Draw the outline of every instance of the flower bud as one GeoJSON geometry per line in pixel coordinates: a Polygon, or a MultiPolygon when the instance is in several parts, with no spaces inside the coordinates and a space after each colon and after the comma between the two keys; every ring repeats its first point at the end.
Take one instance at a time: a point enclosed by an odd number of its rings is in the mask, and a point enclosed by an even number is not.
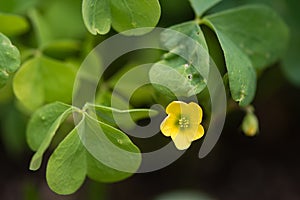
{"type": "Polygon", "coordinates": [[[255,114],[252,113],[248,113],[244,118],[242,124],[242,129],[245,134],[245,135],[250,136],[255,136],[259,131],[259,123],[257,118],[255,114]]]}

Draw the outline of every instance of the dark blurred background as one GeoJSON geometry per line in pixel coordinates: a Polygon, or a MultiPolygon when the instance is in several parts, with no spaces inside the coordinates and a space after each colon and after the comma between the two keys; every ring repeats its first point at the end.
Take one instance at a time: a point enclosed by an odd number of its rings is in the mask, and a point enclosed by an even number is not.
{"type": "MultiPolygon", "coordinates": [[[[299,124],[300,116],[300,69],[298,57],[300,50],[300,38],[298,34],[300,29],[299,1],[294,0],[267,0],[261,1],[239,0],[224,0],[220,5],[212,10],[216,11],[248,3],[264,3],[274,8],[285,20],[290,27],[291,43],[284,59],[269,68],[260,76],[256,98],[253,104],[256,109],[256,113],[259,120],[259,134],[253,137],[248,137],[243,134],[240,127],[244,114],[241,110],[234,110],[228,114],[223,132],[217,144],[209,155],[201,160],[197,156],[202,141],[194,142],[191,148],[178,160],[171,165],[158,171],[144,174],[136,174],[122,182],[111,184],[102,184],[87,180],[82,188],[73,195],[65,196],[56,195],[49,189],[45,180],[45,162],[41,169],[36,172],[28,171],[29,162],[33,154],[27,146],[24,133],[27,117],[21,114],[12,101],[7,102],[3,101],[0,105],[1,138],[0,143],[0,199],[7,200],[33,200],[37,199],[48,200],[71,200],[86,199],[90,200],[103,199],[113,200],[124,199],[143,199],[147,200],[160,199],[198,199],[243,200],[295,200],[300,199],[300,164],[299,160],[300,146],[299,124]]],[[[173,0],[172,2],[165,0],[160,0],[162,8],[162,16],[159,26],[166,27],[178,23],[193,19],[193,13],[187,0],[173,0]]],[[[0,0],[0,10],[6,2],[0,0]]],[[[46,156],[50,157],[50,152],[46,156]]]]}

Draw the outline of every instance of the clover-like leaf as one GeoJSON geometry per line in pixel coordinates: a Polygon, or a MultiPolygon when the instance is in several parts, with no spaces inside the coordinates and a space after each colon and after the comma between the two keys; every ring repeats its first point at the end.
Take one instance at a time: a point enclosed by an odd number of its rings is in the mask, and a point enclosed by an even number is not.
{"type": "Polygon", "coordinates": [[[1,33],[0,34],[0,88],[4,86],[8,80],[10,75],[16,71],[20,66],[21,61],[20,60],[20,54],[19,50],[15,47],[7,37],[1,33]]]}
{"type": "Polygon", "coordinates": [[[46,176],[49,187],[56,193],[65,195],[73,193],[81,186],[85,179],[86,175],[91,179],[102,182],[114,182],[122,180],[132,175],[132,173],[136,171],[141,161],[141,157],[139,149],[135,146],[125,134],[118,130],[110,126],[90,117],[86,112],[77,125],[58,146],[50,157],[48,162],[46,176]]]}
{"type": "Polygon", "coordinates": [[[139,150],[124,133],[117,129],[109,125],[99,121],[93,118],[88,115],[85,115],[82,123],[78,128],[80,137],[83,144],[86,148],[89,153],[96,159],[105,165],[109,167],[117,170],[126,172],[133,173],[137,170],[141,162],[141,155],[139,150]]]}
{"type": "Polygon", "coordinates": [[[170,92],[171,92],[177,96],[191,96],[200,93],[206,86],[209,70],[209,56],[204,36],[201,29],[196,22],[188,22],[171,27],[169,30],[164,31],[161,36],[162,45],[169,50],[169,53],[165,54],[164,59],[153,65],[149,73],[150,79],[157,89],[167,95],[172,96],[170,92]]]}
{"type": "Polygon", "coordinates": [[[203,78],[199,74],[192,65],[188,65],[186,60],[185,60],[177,56],[176,57],[168,60],[163,60],[153,65],[151,69],[149,74],[151,82],[157,89],[165,94],[168,94],[167,89],[175,95],[180,96],[188,97],[200,93],[204,89],[206,85],[203,78]]]}
{"type": "MultiPolygon", "coordinates": [[[[214,14],[208,16],[204,18],[203,23],[212,26],[219,38],[221,35],[225,35],[233,43],[245,54],[249,57],[255,69],[263,69],[278,60],[283,54],[287,46],[289,35],[287,26],[276,12],[271,8],[261,5],[247,5],[214,14]]],[[[222,46],[222,41],[220,41],[220,42],[222,46]]]]}
{"type": "Polygon", "coordinates": [[[228,72],[230,90],[233,99],[243,106],[250,104],[254,97],[256,89],[256,76],[255,69],[262,69],[275,62],[282,54],[286,46],[288,35],[287,27],[278,15],[271,9],[265,6],[253,5],[239,7],[238,8],[225,11],[205,17],[202,22],[212,28],[216,33],[224,53],[226,65],[228,72]]]}
{"type": "Polygon", "coordinates": [[[75,127],[68,135],[58,146],[52,154],[49,159],[46,172],[46,176],[47,182],[50,188],[57,193],[64,195],[73,193],[81,186],[85,179],[87,169],[86,158],[86,152],[84,147],[82,144],[77,132],[77,130],[75,127]]]}
{"type": "MultiPolygon", "coordinates": [[[[161,14],[159,0],[138,0],[140,1],[132,0],[126,0],[122,1],[116,0],[110,0],[111,2],[112,25],[115,30],[119,32],[137,28],[150,27],[155,27],[158,22],[161,14]]],[[[146,33],[143,31],[138,33],[135,32],[129,33],[133,35],[146,33]]]]}
{"type": "Polygon", "coordinates": [[[73,66],[66,63],[43,56],[39,56],[25,62],[18,72],[16,74],[14,78],[13,85],[14,92],[16,96],[22,103],[26,108],[30,110],[34,110],[39,107],[46,103],[55,101],[70,102],[72,97],[72,90],[75,77],[76,71],[73,66]]]}
{"type": "MultiPolygon", "coordinates": [[[[83,0],[82,11],[84,22],[86,26],[90,33],[94,34],[105,34],[109,32],[111,25],[116,31],[121,32],[136,28],[149,27],[153,27],[157,24],[160,17],[160,6],[158,0],[125,0],[121,1],[117,0],[83,0]]],[[[133,35],[138,34],[142,34],[152,29],[147,29],[146,31],[138,32],[128,32],[125,34],[133,35]]]]}
{"type": "Polygon", "coordinates": [[[204,13],[205,12],[212,7],[221,1],[222,0],[189,0],[197,16],[201,17],[204,13]]]}
{"type": "Polygon", "coordinates": [[[223,50],[227,68],[229,81],[229,85],[232,98],[236,101],[242,106],[245,106],[251,103],[255,95],[256,87],[256,73],[248,56],[241,51],[227,36],[219,33],[218,37],[223,50]]]}
{"type": "Polygon", "coordinates": [[[42,160],[42,156],[49,146],[57,130],[63,121],[70,115],[73,110],[71,106],[58,102],[54,102],[56,103],[49,104],[37,110],[33,115],[30,120],[28,124],[26,133],[27,139],[28,144],[31,149],[37,151],[34,155],[31,161],[30,166],[30,170],[36,170],[40,167],[42,160]]]}
{"type": "Polygon", "coordinates": [[[101,34],[105,34],[109,32],[111,25],[111,19],[110,4],[110,0],[83,0],[82,9],[82,13],[85,25],[90,33],[96,35],[97,33],[101,34]]]}

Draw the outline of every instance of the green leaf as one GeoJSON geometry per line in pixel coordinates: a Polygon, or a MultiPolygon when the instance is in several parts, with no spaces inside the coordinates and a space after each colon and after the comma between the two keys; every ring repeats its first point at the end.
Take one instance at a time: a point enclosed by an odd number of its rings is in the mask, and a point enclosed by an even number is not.
{"type": "Polygon", "coordinates": [[[113,127],[102,122],[96,120],[85,114],[83,121],[78,127],[80,137],[82,142],[89,152],[96,159],[105,165],[116,170],[121,171],[132,173],[136,172],[141,162],[141,155],[139,150],[124,133],[117,129],[113,127]]]}
{"type": "Polygon", "coordinates": [[[31,117],[28,123],[26,132],[27,142],[29,146],[32,150],[37,151],[46,137],[46,135],[50,132],[56,131],[58,127],[66,117],[67,117],[70,112],[71,106],[69,105],[58,102],[53,102],[55,103],[48,104],[42,107],[35,111],[33,115],[31,117]],[[50,129],[54,129],[50,131],[49,132],[50,129]]]}
{"type": "MultiPolygon", "coordinates": [[[[159,20],[161,12],[160,9],[160,5],[158,0],[138,0],[140,1],[132,0],[111,0],[111,4],[112,26],[116,31],[121,32],[132,29],[146,27],[155,27],[159,20]]],[[[144,34],[145,31],[140,32],[132,31],[134,32],[126,33],[131,35],[144,34]]],[[[147,32],[151,30],[147,30],[147,32]]]]}
{"type": "Polygon", "coordinates": [[[188,97],[199,93],[205,88],[206,84],[204,80],[194,68],[194,66],[189,66],[189,68],[185,70],[185,66],[187,63],[187,61],[177,56],[175,58],[161,61],[157,63],[152,66],[149,75],[151,81],[157,89],[163,93],[168,94],[165,90],[168,89],[177,96],[181,96],[188,97]]]}
{"type": "MultiPolygon", "coordinates": [[[[49,187],[55,192],[59,194],[72,194],[83,184],[86,174],[93,180],[105,182],[113,182],[122,180],[132,175],[138,168],[141,162],[141,156],[139,150],[123,132],[95,119],[91,118],[86,111],[82,116],[81,120],[77,125],[58,146],[50,157],[47,167],[46,176],[49,187]]],[[[35,150],[38,149],[31,161],[30,169],[35,170],[40,167],[43,154],[48,147],[58,128],[70,113],[78,109],[62,103],[56,102],[41,108],[35,112],[29,122],[27,130],[27,137],[30,147],[35,150]]],[[[87,109],[88,105],[83,108],[87,109]]]]}
{"type": "Polygon", "coordinates": [[[254,68],[260,70],[277,61],[283,53],[287,44],[288,36],[288,29],[280,17],[271,9],[265,6],[251,5],[222,12],[207,17],[201,22],[212,28],[216,33],[224,53],[229,78],[229,82],[232,98],[240,103],[241,106],[246,106],[253,100],[256,88],[256,74],[254,68]]]}
{"type": "MultiPolygon", "coordinates": [[[[135,28],[148,27],[154,27],[158,23],[160,16],[160,6],[158,0],[121,0],[123,1],[115,0],[83,0],[82,11],[84,22],[89,32],[95,35],[98,33],[101,34],[105,34],[109,32],[111,25],[116,31],[121,32],[135,28]]],[[[125,33],[129,35],[143,34],[151,30],[149,28],[147,31],[135,32],[137,31],[125,33]]]]}
{"type": "Polygon", "coordinates": [[[26,19],[18,15],[8,14],[4,13],[0,13],[0,23],[1,21],[0,32],[1,32],[6,35],[11,36],[19,35],[24,33],[29,29],[29,25],[26,19]]]}
{"type": "Polygon", "coordinates": [[[85,149],[81,142],[77,132],[76,127],[58,146],[50,157],[48,163],[46,172],[46,176],[47,182],[50,188],[55,192],[62,195],[65,195],[73,193],[82,185],[85,179],[86,173],[87,168],[85,160],[86,158],[85,149]]]}
{"type": "Polygon", "coordinates": [[[283,60],[283,64],[281,67],[288,80],[296,86],[300,87],[300,63],[299,58],[300,46],[300,42],[299,35],[300,31],[293,33],[293,37],[291,39],[290,46],[289,44],[288,52],[285,56],[283,60]]]}
{"type": "Polygon", "coordinates": [[[132,173],[122,172],[124,171],[119,171],[115,169],[109,167],[100,162],[96,159],[89,153],[86,150],[87,173],[88,177],[96,181],[103,182],[115,182],[120,181],[129,177],[132,176],[132,173]]]}
{"type": "Polygon", "coordinates": [[[101,34],[105,34],[109,32],[111,24],[111,23],[110,0],[83,0],[82,7],[82,13],[84,22],[89,32],[95,35],[98,33],[101,34]]]}
{"type": "Polygon", "coordinates": [[[26,14],[29,9],[36,6],[39,2],[40,4],[39,0],[25,0],[27,1],[21,0],[9,0],[11,1],[4,0],[0,0],[0,11],[5,12],[11,13],[26,14]]]}
{"type": "Polygon", "coordinates": [[[93,180],[104,182],[114,182],[122,180],[132,175],[132,173],[126,172],[129,171],[134,173],[137,169],[141,161],[140,151],[129,139],[124,133],[92,118],[86,114],[85,114],[79,123],[58,146],[50,157],[47,167],[46,177],[50,188],[56,193],[65,195],[73,193],[83,184],[86,174],[93,180]],[[133,155],[127,155],[121,151],[131,152],[133,155]],[[128,171],[124,171],[117,170],[120,167],[128,171]],[[111,167],[109,166],[116,166],[116,169],[111,167]]]}
{"type": "Polygon", "coordinates": [[[198,17],[202,16],[206,11],[221,1],[222,0],[189,0],[195,12],[198,17]]]}
{"type": "Polygon", "coordinates": [[[238,8],[225,11],[208,16],[204,19],[203,23],[213,27],[217,34],[218,35],[224,35],[235,44],[237,48],[249,57],[255,69],[261,70],[277,61],[283,54],[287,46],[289,35],[287,26],[274,10],[268,7],[260,5],[249,5],[245,6],[242,6],[238,8]]]}
{"type": "Polygon", "coordinates": [[[153,65],[149,73],[151,83],[154,83],[156,88],[163,93],[171,97],[172,95],[166,88],[172,91],[177,96],[184,96],[188,97],[200,93],[206,86],[206,78],[208,77],[209,67],[209,56],[204,36],[200,28],[196,22],[192,21],[177,25],[170,28],[173,31],[165,31],[162,33],[161,40],[164,47],[170,51],[164,57],[165,59],[153,65]],[[180,55],[186,58],[185,59],[179,56],[180,55]]]}
{"type": "Polygon", "coordinates": [[[71,106],[59,102],[55,102],[47,105],[37,110],[33,115],[30,120],[26,131],[27,141],[31,149],[37,151],[34,155],[31,161],[30,166],[30,170],[37,170],[40,166],[42,161],[42,157],[44,153],[49,146],[58,128],[65,119],[70,115],[73,110],[71,106]]]}
{"type": "Polygon", "coordinates": [[[49,30],[55,39],[82,39],[86,35],[86,31],[80,10],[82,5],[82,0],[52,0],[50,1],[46,1],[44,6],[47,7],[43,11],[42,16],[49,29],[49,30]]]}
{"type": "MultiPolygon", "coordinates": [[[[284,9],[283,11],[282,6],[278,6],[277,10],[281,11],[284,16],[285,14],[285,19],[289,25],[291,38],[290,39],[289,45],[281,66],[284,73],[290,82],[294,84],[296,86],[300,87],[300,62],[299,58],[300,46],[300,37],[299,39],[300,31],[300,25],[299,21],[300,17],[300,14],[298,9],[300,5],[300,1],[284,1],[284,9]]],[[[273,3],[271,0],[270,4],[273,5],[273,3]]]]}
{"type": "Polygon", "coordinates": [[[28,14],[30,19],[32,23],[33,28],[36,35],[36,37],[39,47],[42,47],[50,41],[53,40],[53,36],[50,31],[49,26],[49,25],[42,16],[37,10],[30,10],[28,14]]]}
{"type": "Polygon", "coordinates": [[[80,42],[76,40],[68,39],[64,39],[66,40],[56,40],[52,42],[47,43],[43,48],[43,53],[49,56],[60,59],[63,59],[70,56],[74,55],[80,51],[80,42]]]}
{"type": "Polygon", "coordinates": [[[13,73],[19,68],[20,64],[20,54],[18,49],[14,46],[12,44],[8,38],[4,35],[1,32],[0,34],[0,88],[4,86],[8,80],[11,73],[12,74],[13,73]]]}
{"type": "Polygon", "coordinates": [[[77,71],[71,66],[62,62],[43,56],[39,56],[25,62],[15,76],[13,83],[13,88],[16,96],[22,103],[26,108],[30,110],[34,110],[39,107],[45,103],[55,101],[70,102],[72,97],[72,90],[75,77],[77,71]]]}
{"type": "Polygon", "coordinates": [[[238,101],[241,106],[245,106],[251,103],[255,95],[256,87],[256,74],[255,69],[262,69],[276,61],[283,52],[288,35],[286,27],[280,18],[269,8],[262,6],[253,5],[251,6],[246,6],[209,16],[204,19],[203,23],[209,26],[215,31],[223,50],[227,69],[228,72],[229,84],[232,97],[235,101],[238,101]]]}
{"type": "Polygon", "coordinates": [[[221,33],[217,33],[220,43],[224,53],[227,70],[228,71],[229,85],[232,98],[239,103],[240,106],[245,106],[251,103],[255,95],[256,87],[256,73],[249,58],[225,35],[221,33]]]}
{"type": "Polygon", "coordinates": [[[0,88],[0,105],[4,105],[9,102],[13,101],[14,97],[13,90],[12,91],[12,86],[11,81],[12,83],[12,78],[10,78],[6,83],[4,87],[0,88]]]}
{"type": "Polygon", "coordinates": [[[141,119],[148,118],[157,114],[158,114],[158,112],[154,110],[148,109],[140,109],[120,110],[115,108],[99,105],[93,105],[89,104],[89,108],[91,109],[95,109],[96,113],[99,118],[99,120],[105,123],[109,124],[113,126],[119,126],[123,128],[129,129],[133,127],[134,127],[135,123],[133,123],[141,119]]]}

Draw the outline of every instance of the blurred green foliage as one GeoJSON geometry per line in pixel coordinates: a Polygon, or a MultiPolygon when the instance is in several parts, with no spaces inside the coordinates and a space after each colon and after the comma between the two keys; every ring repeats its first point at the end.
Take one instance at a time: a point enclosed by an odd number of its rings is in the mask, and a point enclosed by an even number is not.
{"type": "MultiPolygon", "coordinates": [[[[136,65],[145,61],[156,63],[150,70],[150,79],[177,90],[180,96],[187,97],[198,93],[199,99],[206,99],[205,77],[197,72],[202,64],[197,61],[193,46],[181,48],[184,43],[178,35],[169,35],[167,31],[161,35],[161,42],[168,52],[147,52],[136,55],[125,55],[122,61],[112,64],[112,71],[106,72],[96,95],[96,104],[85,104],[85,109],[71,106],[73,87],[76,73],[88,53],[99,43],[115,33],[134,28],[150,26],[159,26],[168,27],[194,39],[206,50],[208,50],[228,84],[226,84],[233,100],[244,106],[250,105],[255,96],[257,79],[264,70],[280,60],[280,65],[287,78],[296,85],[300,86],[300,64],[298,58],[300,44],[299,1],[272,0],[225,0],[221,2],[217,0],[189,0],[175,0],[171,2],[166,0],[141,1],[127,0],[120,4],[115,0],[84,0],[82,5],[82,0],[0,0],[0,88],[0,118],[2,139],[8,152],[12,155],[22,154],[22,150],[25,149],[25,127],[27,123],[27,142],[32,150],[37,151],[32,160],[31,169],[35,170],[39,168],[45,151],[51,146],[52,140],[62,123],[72,124],[69,115],[76,113],[82,117],[79,126],[90,127],[86,131],[87,143],[83,145],[76,130],[59,130],[67,135],[59,144],[49,159],[47,170],[47,180],[51,189],[60,194],[69,194],[75,192],[82,184],[86,176],[97,181],[114,182],[128,177],[138,168],[140,161],[139,149],[118,127],[111,115],[114,111],[122,118],[121,122],[132,129],[132,121],[128,122],[128,115],[135,121],[152,116],[154,111],[147,109],[135,109],[136,105],[148,107],[155,103],[165,104],[166,96],[168,101],[175,100],[173,95],[164,88],[146,86],[137,91],[133,97],[127,96],[127,85],[117,88],[117,109],[111,107],[112,90],[120,77],[136,65]],[[97,136],[99,126],[103,128],[106,136],[121,148],[137,153],[130,159],[124,159],[104,143],[93,150],[107,153],[98,155],[105,160],[109,156],[115,159],[119,165],[128,165],[130,173],[115,170],[98,161],[87,150],[88,146],[97,146],[94,142],[103,142],[104,135],[97,136]],[[163,71],[159,64],[171,66],[174,71],[163,71]],[[184,60],[175,53],[182,53],[188,56],[190,63],[184,60]],[[234,8],[249,3],[262,3],[270,6],[250,5],[234,8]],[[127,99],[131,105],[125,105],[127,99]]],[[[101,58],[96,57],[90,64],[101,67],[101,58]]],[[[142,71],[140,78],[148,77],[148,71],[142,71]]],[[[126,34],[137,35],[142,33],[133,31],[126,34]]],[[[84,74],[89,78],[89,73],[98,73],[95,71],[84,74]]],[[[136,84],[128,81],[128,85],[134,86],[136,84]]],[[[205,105],[204,111],[208,109],[209,104],[205,105]]],[[[204,59],[204,64],[209,60],[204,59]]]]}

